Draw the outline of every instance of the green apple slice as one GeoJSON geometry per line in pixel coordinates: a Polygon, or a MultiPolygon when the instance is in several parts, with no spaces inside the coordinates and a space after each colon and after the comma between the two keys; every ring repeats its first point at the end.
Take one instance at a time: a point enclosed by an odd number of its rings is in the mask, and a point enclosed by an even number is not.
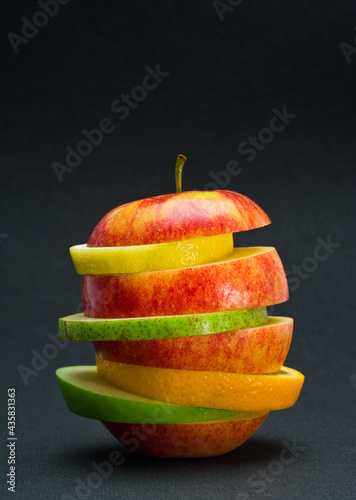
{"type": "Polygon", "coordinates": [[[222,419],[228,417],[233,417],[241,413],[241,417],[247,418],[245,412],[195,407],[172,404],[146,398],[121,390],[105,380],[97,372],[96,366],[70,366],[57,369],[56,374],[61,391],[69,410],[78,415],[93,419],[112,422],[143,424],[152,424],[191,423],[222,419]]]}
{"type": "Polygon", "coordinates": [[[126,318],[112,319],[87,317],[80,313],[60,318],[58,324],[59,338],[64,341],[136,340],[160,339],[220,333],[255,327],[268,322],[267,307],[200,314],[135,318],[126,318]]]}

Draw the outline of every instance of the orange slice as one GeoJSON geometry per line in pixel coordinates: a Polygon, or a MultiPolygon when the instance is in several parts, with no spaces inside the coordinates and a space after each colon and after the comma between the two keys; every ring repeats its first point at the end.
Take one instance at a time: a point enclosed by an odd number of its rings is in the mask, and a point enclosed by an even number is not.
{"type": "Polygon", "coordinates": [[[304,377],[300,372],[284,366],[277,372],[272,374],[247,374],[211,371],[197,371],[150,367],[120,363],[104,360],[96,355],[97,372],[104,378],[121,389],[142,396],[175,404],[240,411],[278,410],[292,406],[297,400],[303,384],[304,377]]]}

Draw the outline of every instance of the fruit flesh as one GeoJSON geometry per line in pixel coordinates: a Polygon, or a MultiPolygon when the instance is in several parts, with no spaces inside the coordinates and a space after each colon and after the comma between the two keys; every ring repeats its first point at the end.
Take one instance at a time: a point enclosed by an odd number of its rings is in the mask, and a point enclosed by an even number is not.
{"type": "Polygon", "coordinates": [[[72,259],[78,274],[92,274],[131,273],[183,268],[213,262],[231,255],[233,251],[233,238],[231,233],[221,235],[164,243],[119,247],[91,247],[85,244],[71,247],[70,251],[72,259]]]}
{"type": "Polygon", "coordinates": [[[202,371],[219,371],[245,373],[271,373],[279,371],[286,359],[292,338],[293,320],[289,318],[270,317],[268,322],[260,326],[235,331],[202,336],[184,337],[173,339],[158,339],[139,341],[93,341],[96,352],[103,360],[154,367],[202,371]]]}
{"type": "Polygon", "coordinates": [[[232,420],[191,424],[133,425],[102,421],[103,425],[130,451],[159,458],[190,458],[219,456],[232,450],[244,443],[257,430],[267,417],[268,413],[260,416],[246,420],[232,420]]]}
{"type": "Polygon", "coordinates": [[[227,190],[218,190],[216,191],[199,191],[187,192],[164,195],[131,202],[114,209],[104,216],[94,229],[88,241],[88,246],[117,246],[140,245],[173,241],[230,233],[252,229],[264,226],[271,222],[265,212],[254,202],[246,196],[227,190]]]}
{"type": "MultiPolygon", "coordinates": [[[[57,369],[56,374],[58,383],[65,401],[70,411],[78,415],[93,419],[124,423],[163,423],[167,424],[208,421],[224,418],[236,418],[237,413],[233,411],[185,406],[177,405],[142,397],[119,389],[99,376],[95,366],[71,366],[57,369]]],[[[242,412],[240,418],[246,418],[246,414],[242,412]]]]}
{"type": "Polygon", "coordinates": [[[106,361],[96,355],[96,362],[98,373],[104,378],[116,386],[128,391],[147,397],[182,405],[188,405],[242,411],[277,410],[287,408],[293,405],[297,400],[303,384],[304,376],[295,370],[283,366],[279,372],[271,374],[232,373],[211,371],[180,370],[150,367],[106,361]]]}
{"type": "MultiPolygon", "coordinates": [[[[241,353],[243,343],[247,349],[242,374],[219,371],[197,369],[198,358],[193,357],[200,351],[192,346],[202,339],[201,358],[209,359],[220,354],[211,344],[214,334],[186,339],[179,335],[174,341],[187,349],[187,343],[192,344],[184,363],[192,363],[188,371],[177,354],[179,369],[148,367],[125,363],[115,363],[115,368],[106,368],[111,361],[98,360],[98,370],[117,384],[131,385],[140,392],[148,390],[169,402],[183,395],[183,402],[193,396],[195,409],[207,411],[207,407],[221,408],[223,402],[231,399],[235,408],[248,408],[249,418],[241,421],[242,411],[237,418],[222,422],[218,420],[192,423],[178,423],[157,422],[157,412],[153,423],[141,420],[135,424],[122,422],[122,416],[114,412],[117,423],[100,417],[106,427],[125,444],[128,432],[142,433],[140,452],[156,456],[211,456],[225,453],[244,442],[265,419],[267,414],[252,418],[251,410],[257,400],[262,413],[292,405],[298,397],[304,376],[283,366],[280,372],[269,375],[245,372],[272,369],[272,365],[261,365],[261,359],[271,354],[268,346],[254,346],[249,353],[247,348],[251,335],[244,337],[241,345],[233,344],[232,351],[241,353]],[[208,402],[206,407],[198,407],[202,401],[208,402]],[[162,370],[168,372],[168,377],[162,375],[162,370]]],[[[219,268],[213,276],[200,270],[201,264],[188,267],[179,276],[165,273],[157,268],[150,267],[150,273],[137,267],[125,268],[125,273],[117,278],[117,267],[101,269],[116,276],[84,276],[82,283],[83,308],[87,316],[102,318],[135,318],[140,321],[151,316],[159,317],[217,312],[263,307],[281,302],[288,299],[288,289],[282,264],[279,259],[240,269],[219,268]],[[135,272],[138,276],[128,278],[128,272],[135,272]]],[[[113,210],[102,219],[94,230],[88,242],[89,246],[100,247],[114,245],[144,245],[229,233],[266,225],[271,221],[256,204],[244,196],[227,191],[201,193],[197,192],[157,197],[130,203],[113,210]]],[[[89,403],[83,411],[87,412],[110,407],[107,395],[103,398],[82,387],[73,389],[73,384],[61,382],[71,393],[70,403],[76,410],[85,399],[89,403]]],[[[126,351],[130,361],[144,362],[149,348],[142,346],[139,359],[131,346],[126,351]]],[[[131,399],[126,397],[124,406],[116,391],[110,402],[120,400],[120,408],[127,407],[131,399]]],[[[167,350],[159,351],[158,358],[172,360],[174,350],[171,346],[171,356],[167,356],[167,350]]],[[[90,323],[85,319],[83,331],[98,325],[102,332],[103,323],[90,323]]],[[[232,342],[231,332],[224,331],[224,342],[232,342]]],[[[119,343],[111,342],[106,352],[114,352],[119,343]]],[[[74,321],[62,321],[65,331],[74,321]]],[[[191,411],[194,407],[180,406],[180,411],[191,411]]],[[[131,394],[137,408],[138,396],[131,394]]],[[[165,403],[156,400],[160,410],[165,403]]],[[[106,331],[113,326],[106,321],[106,331]]],[[[172,262],[165,267],[171,272],[172,262]]]]}
{"type": "Polygon", "coordinates": [[[282,263],[275,249],[271,247],[235,248],[232,256],[221,261],[209,264],[181,269],[130,274],[102,275],[95,276],[87,275],[82,276],[82,299],[84,314],[89,317],[106,318],[161,316],[202,313],[262,307],[286,301],[288,297],[288,284],[282,263]]]}
{"type": "Polygon", "coordinates": [[[59,319],[58,328],[60,339],[66,341],[109,341],[126,340],[130,341],[156,339],[163,339],[207,335],[252,327],[266,323],[268,320],[267,307],[259,308],[217,312],[213,313],[155,317],[111,319],[86,317],[83,313],[79,313],[65,317],[59,319]]]}

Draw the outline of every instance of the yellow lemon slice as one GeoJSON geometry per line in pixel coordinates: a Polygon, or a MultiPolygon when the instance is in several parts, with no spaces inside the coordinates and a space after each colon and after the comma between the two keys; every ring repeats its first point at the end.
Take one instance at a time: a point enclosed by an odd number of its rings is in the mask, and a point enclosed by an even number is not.
{"type": "Polygon", "coordinates": [[[278,372],[271,374],[248,374],[206,371],[196,371],[149,367],[120,363],[104,360],[96,356],[97,372],[104,378],[121,389],[142,396],[174,404],[240,411],[280,410],[292,406],[297,400],[303,384],[304,377],[300,372],[284,366],[278,372]]]}
{"type": "Polygon", "coordinates": [[[163,243],[143,245],[114,247],[89,247],[85,244],[70,247],[70,253],[77,273],[83,275],[134,273],[149,271],[157,271],[182,268],[205,264],[230,256],[233,251],[233,235],[231,233],[221,235],[163,243]]]}

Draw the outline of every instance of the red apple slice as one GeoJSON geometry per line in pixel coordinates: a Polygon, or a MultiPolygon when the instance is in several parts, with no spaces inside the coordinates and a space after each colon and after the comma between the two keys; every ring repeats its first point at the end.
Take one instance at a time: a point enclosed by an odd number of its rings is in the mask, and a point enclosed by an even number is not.
{"type": "Polygon", "coordinates": [[[109,318],[162,316],[192,314],[262,307],[286,301],[288,297],[288,285],[282,263],[275,248],[270,247],[235,248],[232,256],[220,261],[210,264],[180,269],[129,274],[103,275],[83,275],[82,280],[82,301],[84,313],[88,317],[109,318]]]}
{"type": "Polygon", "coordinates": [[[267,413],[259,417],[246,420],[233,419],[231,420],[225,419],[203,423],[179,424],[125,424],[110,422],[101,422],[129,451],[139,454],[162,458],[173,457],[185,458],[219,456],[232,450],[244,443],[260,426],[268,416],[267,413]]]}
{"type": "Polygon", "coordinates": [[[283,365],[288,353],[292,337],[293,325],[293,319],[280,317],[270,317],[268,323],[260,326],[236,331],[207,335],[166,339],[157,339],[138,341],[93,341],[97,354],[103,359],[116,362],[162,368],[166,368],[205,371],[220,371],[240,373],[271,373],[278,372],[283,365]]]}
{"type": "Polygon", "coordinates": [[[223,190],[215,191],[194,191],[164,195],[149,198],[128,203],[114,209],[104,216],[94,229],[88,241],[88,246],[120,246],[152,244],[243,231],[265,226],[271,222],[268,216],[257,204],[247,197],[235,192],[223,190]]]}

